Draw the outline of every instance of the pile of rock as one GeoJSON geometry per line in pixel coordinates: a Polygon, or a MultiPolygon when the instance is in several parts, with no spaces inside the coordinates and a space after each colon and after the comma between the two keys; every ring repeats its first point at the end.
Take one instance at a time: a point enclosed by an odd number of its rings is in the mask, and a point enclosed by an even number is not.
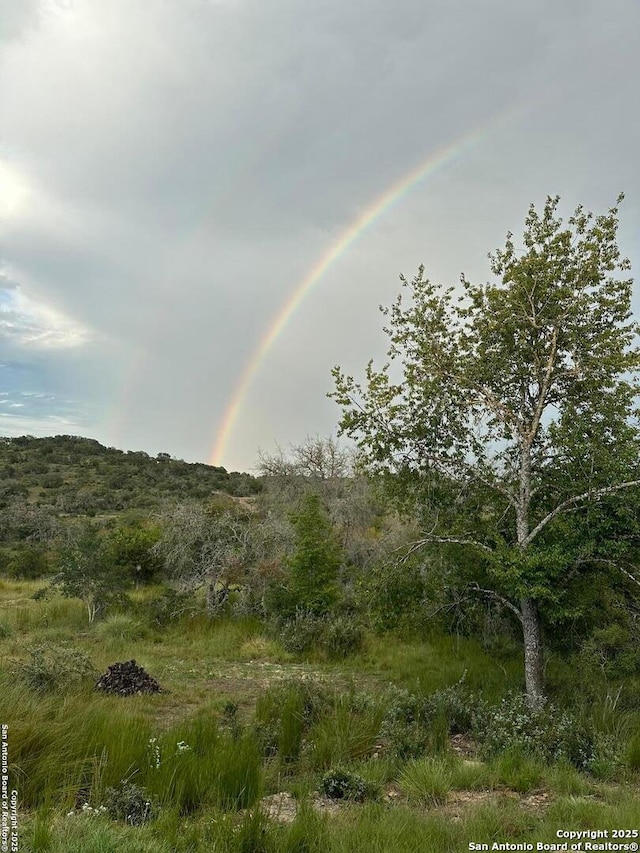
{"type": "Polygon", "coordinates": [[[162,691],[160,684],[133,660],[123,662],[118,662],[108,667],[106,671],[97,681],[95,689],[99,691],[125,696],[146,693],[157,693],[162,691]]]}

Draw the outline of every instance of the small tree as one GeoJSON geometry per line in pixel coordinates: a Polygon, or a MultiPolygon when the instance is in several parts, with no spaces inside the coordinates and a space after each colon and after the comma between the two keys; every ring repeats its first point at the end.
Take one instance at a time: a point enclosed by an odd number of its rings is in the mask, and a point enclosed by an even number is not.
{"type": "Polygon", "coordinates": [[[110,605],[121,604],[125,601],[126,580],[122,572],[111,561],[98,531],[87,525],[74,535],[69,544],[61,551],[57,573],[51,580],[52,586],[59,588],[63,596],[73,598],[81,598],[87,609],[88,619],[91,624],[97,616],[101,616],[110,605]]]}
{"type": "Polygon", "coordinates": [[[280,619],[291,617],[299,610],[318,616],[325,616],[338,599],[338,574],[341,563],[340,550],[335,540],[331,524],[318,495],[311,493],[302,498],[299,510],[292,518],[295,532],[295,546],[292,554],[286,562],[288,571],[282,584],[272,585],[267,596],[267,609],[275,612],[280,619]]]}
{"type": "Polygon", "coordinates": [[[160,527],[145,520],[133,517],[123,519],[108,535],[105,542],[105,547],[111,560],[121,573],[137,584],[142,583],[152,583],[158,576],[162,568],[162,561],[154,548],[161,536],[160,527]]]}
{"type": "MultiPolygon", "coordinates": [[[[422,266],[412,283],[401,277],[404,292],[385,314],[392,361],[377,372],[369,362],[364,388],[335,368],[335,399],[343,408],[341,429],[356,440],[370,470],[391,475],[396,495],[420,497],[423,520],[431,525],[414,548],[435,544],[472,550],[479,557],[477,591],[504,602],[517,616],[523,629],[526,688],[531,705],[544,702],[542,612],[559,601],[570,577],[601,560],[618,566],[628,544],[614,526],[598,523],[603,538],[563,536],[563,525],[584,530],[585,516],[625,491],[640,485],[638,424],[635,406],[640,351],[633,343],[639,327],[631,320],[631,279],[619,277],[630,268],[617,247],[617,206],[597,218],[578,207],[565,228],[556,214],[559,198],[548,198],[541,214],[531,205],[520,249],[508,234],[505,247],[489,257],[498,282],[476,286],[462,276],[462,296],[427,281],[422,266]]],[[[629,581],[639,583],[632,568],[623,568],[629,581]]]]}
{"type": "Polygon", "coordinates": [[[252,517],[248,511],[237,509],[230,500],[207,507],[196,503],[186,503],[175,507],[162,523],[162,536],[152,551],[164,560],[167,577],[189,591],[195,591],[204,587],[206,591],[206,605],[208,614],[214,616],[219,612],[226,599],[230,584],[237,581],[236,576],[252,559],[252,517]]]}

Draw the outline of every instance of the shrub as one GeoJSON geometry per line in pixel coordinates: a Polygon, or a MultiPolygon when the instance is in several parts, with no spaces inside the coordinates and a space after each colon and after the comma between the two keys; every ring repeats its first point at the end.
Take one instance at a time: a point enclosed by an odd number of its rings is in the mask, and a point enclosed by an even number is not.
{"type": "Polygon", "coordinates": [[[285,650],[297,654],[303,654],[319,644],[325,628],[325,619],[308,612],[298,611],[294,617],[284,622],[279,630],[279,638],[285,650]]]}
{"type": "Polygon", "coordinates": [[[333,619],[318,616],[308,611],[297,611],[294,617],[284,622],[279,629],[278,636],[285,650],[295,654],[304,654],[315,647],[324,651],[331,659],[342,659],[359,651],[362,647],[364,639],[364,630],[361,624],[351,618],[340,616],[333,619]]]}
{"type": "Polygon", "coordinates": [[[381,738],[385,742],[388,753],[393,757],[402,760],[420,757],[427,749],[429,744],[428,719],[425,713],[425,704],[423,700],[404,689],[392,688],[387,700],[388,704],[380,731],[381,738]]]}
{"type": "Polygon", "coordinates": [[[362,589],[361,594],[368,609],[374,630],[381,632],[403,628],[412,628],[421,624],[424,620],[425,585],[419,562],[409,560],[402,564],[395,562],[374,567],[362,589]]]}
{"type": "Polygon", "coordinates": [[[146,790],[125,779],[121,781],[117,788],[110,787],[105,791],[104,805],[109,816],[115,820],[120,820],[132,826],[139,826],[154,818],[157,814],[157,808],[152,801],[151,797],[146,790]]]}
{"type": "Polygon", "coordinates": [[[579,768],[587,768],[595,758],[594,737],[588,726],[568,711],[561,711],[550,703],[537,710],[529,707],[524,696],[509,694],[496,706],[479,706],[474,724],[475,732],[485,754],[494,755],[507,750],[514,750],[549,761],[565,759],[579,768]]]}
{"type": "Polygon", "coordinates": [[[458,683],[441,690],[435,691],[426,698],[423,713],[428,718],[433,721],[439,718],[445,718],[449,734],[466,734],[472,731],[475,718],[478,712],[478,708],[483,706],[481,698],[469,691],[465,684],[465,673],[458,683]]]}
{"type": "Polygon", "coordinates": [[[371,795],[371,786],[360,775],[344,769],[337,768],[329,771],[323,776],[320,788],[321,793],[331,799],[345,799],[359,802],[363,801],[366,797],[371,795]]]}
{"type": "Polygon", "coordinates": [[[46,550],[41,546],[28,543],[21,543],[16,548],[11,559],[5,569],[5,572],[12,577],[24,579],[37,579],[49,573],[50,569],[49,561],[46,550]]]}
{"type": "Polygon", "coordinates": [[[416,696],[405,689],[391,688],[386,697],[386,710],[380,734],[391,756],[403,760],[418,758],[428,751],[441,751],[447,747],[449,733],[471,733],[478,707],[482,704],[481,700],[465,688],[464,676],[458,683],[424,697],[416,696]]]}
{"type": "Polygon", "coordinates": [[[308,493],[301,500],[298,512],[291,518],[295,532],[295,550],[287,562],[287,574],[286,583],[271,583],[267,588],[264,601],[267,614],[280,623],[289,621],[295,617],[297,611],[304,611],[319,617],[328,614],[339,600],[338,574],[342,557],[331,523],[318,495],[308,493]]]}
{"type": "Polygon", "coordinates": [[[332,620],[327,623],[321,636],[321,644],[323,648],[331,658],[344,658],[361,650],[364,639],[364,631],[363,626],[352,618],[341,616],[332,620]]]}
{"type": "Polygon", "coordinates": [[[79,649],[67,646],[55,646],[49,643],[42,643],[29,648],[29,661],[16,663],[13,670],[17,676],[26,681],[29,686],[38,691],[43,692],[67,689],[76,687],[85,679],[95,677],[96,669],[87,655],[79,649]]]}
{"type": "Polygon", "coordinates": [[[168,588],[158,597],[144,603],[144,612],[148,617],[151,624],[157,627],[163,627],[185,616],[194,616],[197,611],[195,603],[190,593],[168,588]]]}

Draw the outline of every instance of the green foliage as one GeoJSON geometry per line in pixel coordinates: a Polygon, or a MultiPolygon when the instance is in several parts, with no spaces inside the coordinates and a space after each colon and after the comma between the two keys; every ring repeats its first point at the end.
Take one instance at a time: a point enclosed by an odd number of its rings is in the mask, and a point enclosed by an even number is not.
{"type": "Polygon", "coordinates": [[[380,734],[390,755],[401,760],[418,758],[428,752],[438,752],[448,747],[448,734],[467,733],[473,730],[479,699],[466,689],[464,681],[426,696],[419,696],[402,689],[393,688],[389,690],[386,699],[386,710],[380,734]]]}
{"type": "Polygon", "coordinates": [[[531,708],[523,695],[509,694],[495,707],[478,702],[473,728],[485,755],[494,755],[505,750],[513,750],[551,762],[565,760],[580,768],[588,768],[595,758],[594,734],[587,724],[568,711],[562,711],[549,702],[541,708],[531,708]]]}
{"type": "Polygon", "coordinates": [[[120,613],[113,613],[97,625],[96,630],[96,635],[101,639],[107,641],[132,641],[140,638],[143,633],[143,627],[131,615],[120,613]]]}
{"type": "Polygon", "coordinates": [[[632,566],[639,526],[640,442],[636,411],[640,362],[639,327],[632,319],[629,260],[622,258],[617,244],[618,208],[596,217],[578,207],[565,226],[557,214],[559,198],[548,198],[541,212],[530,206],[520,249],[508,233],[504,249],[490,255],[494,283],[475,285],[462,277],[462,295],[426,280],[422,266],[411,282],[402,277],[402,293],[389,309],[383,309],[390,346],[388,363],[379,371],[369,362],[363,386],[335,367],[335,398],[343,411],[341,429],[358,443],[362,464],[392,487],[391,494],[402,509],[415,508],[427,531],[421,543],[473,555],[475,573],[468,579],[482,595],[496,596],[520,614],[527,649],[525,672],[529,702],[540,705],[544,700],[541,622],[577,611],[567,591],[581,573],[598,569],[601,575],[626,559],[632,566]]]}
{"type": "Polygon", "coordinates": [[[626,746],[625,757],[625,763],[632,771],[640,771],[640,733],[637,733],[629,740],[626,746]]]}
{"type": "Polygon", "coordinates": [[[376,566],[365,577],[362,582],[361,595],[367,608],[373,627],[382,632],[401,628],[421,626],[424,622],[426,587],[420,566],[416,560],[400,563],[394,561],[376,566]]]}
{"type": "Polygon", "coordinates": [[[153,819],[156,815],[157,810],[153,803],[149,792],[130,781],[126,779],[120,782],[119,786],[107,788],[104,798],[104,805],[109,816],[114,820],[120,820],[132,826],[139,826],[153,819]]]}
{"type": "Polygon", "coordinates": [[[328,621],[321,637],[321,645],[331,659],[343,659],[351,655],[357,654],[362,648],[364,641],[364,628],[357,618],[346,616],[339,616],[328,621]]]}
{"type": "Polygon", "coordinates": [[[293,618],[288,619],[281,624],[278,629],[278,638],[286,651],[296,654],[303,654],[320,645],[326,625],[326,620],[312,613],[297,611],[293,618]]]}
{"type": "Polygon", "coordinates": [[[539,788],[545,776],[545,765],[540,756],[524,750],[520,747],[506,743],[502,751],[495,758],[492,767],[497,782],[521,793],[525,793],[539,788]]]}
{"type": "Polygon", "coordinates": [[[40,692],[57,691],[62,691],[76,688],[85,681],[95,677],[96,670],[93,664],[86,654],[79,649],[67,646],[58,646],[47,643],[41,643],[28,649],[29,659],[15,664],[14,671],[18,678],[22,679],[33,689],[40,692]]]}
{"type": "Polygon", "coordinates": [[[108,533],[104,545],[110,563],[129,580],[136,583],[151,583],[156,580],[162,569],[162,560],[154,549],[161,537],[161,531],[159,526],[140,519],[123,519],[114,530],[108,533]]]}
{"type": "Polygon", "coordinates": [[[320,790],[327,798],[340,800],[343,799],[352,800],[356,802],[361,802],[367,797],[372,795],[371,786],[359,775],[351,771],[340,768],[336,768],[328,771],[323,777],[320,786],[320,790]]]}
{"type": "Polygon", "coordinates": [[[303,802],[299,807],[296,817],[278,847],[278,853],[325,853],[330,849],[326,820],[312,807],[303,802]]]}
{"type": "Polygon", "coordinates": [[[258,698],[255,712],[256,730],[265,755],[279,755],[284,762],[295,760],[299,757],[304,735],[315,722],[330,711],[332,699],[325,689],[311,681],[290,681],[270,688],[258,698]]]}
{"type": "Polygon", "coordinates": [[[95,527],[85,524],[77,531],[70,544],[61,551],[57,574],[52,577],[51,582],[52,586],[58,589],[64,597],[79,598],[85,603],[90,624],[98,616],[103,616],[109,607],[124,605],[127,600],[125,590],[128,584],[126,575],[112,563],[104,541],[95,527]]]}
{"type": "Polygon", "coordinates": [[[318,496],[314,493],[303,496],[298,513],[293,518],[296,538],[294,552],[288,562],[289,575],[287,583],[290,594],[290,601],[287,609],[293,607],[293,611],[274,613],[278,618],[293,616],[296,610],[301,610],[320,616],[327,614],[336,603],[339,597],[337,581],[341,560],[340,551],[334,537],[330,522],[318,496]]]}
{"type": "Polygon", "coordinates": [[[449,763],[445,759],[429,758],[409,762],[403,769],[398,779],[401,790],[412,800],[424,805],[437,805],[446,801],[447,795],[451,789],[453,776],[449,763]]]}
{"type": "Polygon", "coordinates": [[[308,761],[314,769],[327,769],[337,764],[362,760],[372,755],[378,745],[383,714],[382,708],[376,704],[363,708],[355,707],[348,697],[340,697],[331,713],[327,713],[310,729],[308,737],[309,744],[308,761]]]}
{"type": "Polygon", "coordinates": [[[28,543],[19,543],[5,556],[6,562],[2,570],[10,577],[26,579],[35,579],[48,574],[51,570],[49,554],[43,545],[28,543]]]}
{"type": "Polygon", "coordinates": [[[317,616],[313,613],[297,611],[293,618],[282,623],[278,629],[278,637],[285,650],[297,654],[304,654],[316,648],[325,652],[330,659],[343,659],[360,651],[364,641],[364,627],[356,617],[338,616],[333,618],[317,616]]]}
{"type": "Polygon", "coordinates": [[[640,674],[640,628],[631,621],[619,616],[619,621],[595,629],[583,644],[578,660],[581,673],[591,681],[590,673],[598,672],[608,679],[617,679],[640,674]]]}
{"type": "Polygon", "coordinates": [[[160,508],[168,502],[208,499],[213,492],[222,492],[236,496],[258,495],[262,488],[261,482],[252,476],[201,463],[189,463],[161,454],[154,458],[143,452],[127,452],[105,447],[91,439],[62,435],[44,438],[25,436],[17,438],[3,438],[0,444],[0,504],[9,510],[3,536],[10,540],[25,539],[29,536],[39,536],[52,529],[52,522],[61,511],[68,515],[85,516],[129,510],[146,510],[160,508]]]}
{"type": "Polygon", "coordinates": [[[169,587],[164,589],[160,595],[144,602],[143,606],[139,608],[141,615],[145,616],[151,625],[162,628],[182,618],[195,616],[198,608],[192,594],[186,591],[180,591],[169,587]]]}

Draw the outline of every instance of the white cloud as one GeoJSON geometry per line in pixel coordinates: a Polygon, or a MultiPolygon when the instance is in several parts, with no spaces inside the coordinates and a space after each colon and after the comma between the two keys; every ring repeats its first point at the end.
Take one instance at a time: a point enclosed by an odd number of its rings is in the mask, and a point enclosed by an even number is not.
{"type": "Polygon", "coordinates": [[[0,335],[19,347],[39,349],[63,349],[82,346],[92,339],[91,331],[49,306],[24,295],[21,287],[10,280],[4,279],[8,283],[3,286],[3,279],[0,275],[0,335]]]}

